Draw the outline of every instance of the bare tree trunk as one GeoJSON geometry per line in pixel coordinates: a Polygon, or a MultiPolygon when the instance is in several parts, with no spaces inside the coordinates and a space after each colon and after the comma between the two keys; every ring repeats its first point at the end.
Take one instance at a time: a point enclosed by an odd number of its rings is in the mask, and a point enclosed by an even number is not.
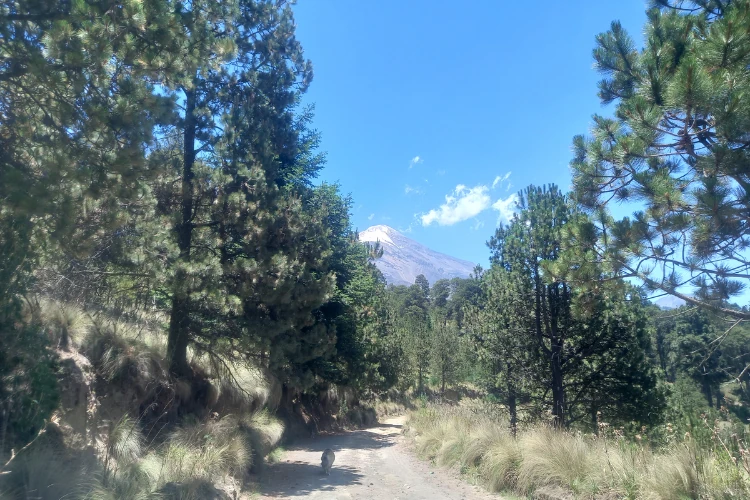
{"type": "Polygon", "coordinates": [[[510,418],[510,429],[513,436],[515,437],[517,432],[517,395],[516,391],[515,386],[512,382],[509,382],[508,387],[508,407],[510,418]]]}
{"type": "Polygon", "coordinates": [[[551,385],[553,401],[552,413],[555,418],[554,426],[561,428],[566,425],[564,383],[563,376],[562,361],[564,342],[559,330],[557,305],[558,293],[557,289],[549,287],[548,292],[550,314],[551,342],[551,385]]]}
{"type": "MultiPolygon", "coordinates": [[[[181,262],[189,262],[192,241],[193,223],[193,168],[195,161],[195,137],[197,124],[195,115],[196,101],[195,88],[185,91],[185,121],[183,153],[181,220],[176,229],[181,262]]],[[[167,349],[167,353],[170,370],[173,374],[180,376],[187,375],[189,370],[187,359],[187,348],[189,341],[189,314],[190,310],[187,272],[182,269],[178,269],[173,287],[172,304],[167,349]]]]}

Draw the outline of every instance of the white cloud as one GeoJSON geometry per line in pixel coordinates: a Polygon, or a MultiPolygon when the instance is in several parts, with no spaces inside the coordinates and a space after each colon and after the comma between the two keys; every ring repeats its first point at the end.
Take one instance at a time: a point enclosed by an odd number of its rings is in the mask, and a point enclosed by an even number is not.
{"type": "Polygon", "coordinates": [[[505,199],[499,199],[494,203],[492,205],[492,209],[499,211],[498,223],[503,222],[509,222],[512,218],[515,211],[516,206],[518,202],[518,198],[517,194],[513,193],[505,199]]]}
{"type": "Polygon", "coordinates": [[[471,230],[475,231],[482,228],[485,224],[484,222],[479,220],[475,220],[475,224],[471,227],[471,230]]]}
{"type": "Polygon", "coordinates": [[[437,174],[437,175],[441,176],[445,175],[446,171],[447,170],[441,169],[436,172],[437,174]]]}
{"type": "Polygon", "coordinates": [[[510,171],[503,176],[496,176],[492,184],[492,189],[495,189],[498,184],[507,180],[510,176],[512,172],[510,171]]]}
{"type": "Polygon", "coordinates": [[[418,155],[411,159],[411,160],[409,164],[409,169],[413,168],[415,165],[423,163],[423,159],[419,156],[418,155]]]}
{"type": "Polygon", "coordinates": [[[415,194],[422,194],[422,190],[420,188],[416,187],[411,187],[410,185],[406,185],[404,191],[407,195],[414,193],[415,194]]]}
{"type": "Polygon", "coordinates": [[[376,214],[372,213],[368,216],[368,220],[374,220],[372,219],[376,216],[374,215],[376,214]]]}
{"type": "Polygon", "coordinates": [[[437,209],[433,209],[421,216],[421,222],[423,226],[428,226],[435,222],[439,225],[448,226],[474,217],[491,206],[491,199],[488,193],[489,189],[484,185],[479,185],[473,188],[468,188],[464,185],[458,184],[452,194],[445,196],[446,202],[437,209]]]}

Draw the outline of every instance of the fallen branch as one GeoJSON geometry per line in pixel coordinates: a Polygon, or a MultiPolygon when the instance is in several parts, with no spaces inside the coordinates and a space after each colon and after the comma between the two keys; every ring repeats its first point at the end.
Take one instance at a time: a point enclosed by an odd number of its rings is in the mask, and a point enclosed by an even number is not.
{"type": "Polygon", "coordinates": [[[12,471],[5,470],[14,459],[20,454],[31,446],[40,436],[46,432],[48,421],[44,419],[44,424],[36,436],[30,442],[25,445],[16,453],[15,450],[11,449],[11,455],[10,459],[6,462],[0,470],[0,475],[5,475],[11,473],[12,471]]]}

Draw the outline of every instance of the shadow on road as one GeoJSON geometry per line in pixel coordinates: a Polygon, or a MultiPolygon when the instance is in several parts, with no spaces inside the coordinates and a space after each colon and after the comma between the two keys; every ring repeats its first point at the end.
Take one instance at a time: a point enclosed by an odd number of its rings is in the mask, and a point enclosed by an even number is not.
{"type": "Polygon", "coordinates": [[[306,497],[314,491],[333,491],[336,487],[360,484],[363,477],[356,468],[348,467],[334,467],[329,476],[324,475],[319,464],[298,463],[280,463],[268,467],[260,484],[262,494],[272,497],[306,497]]]}
{"type": "Polygon", "coordinates": [[[399,424],[388,424],[382,423],[384,424],[379,424],[375,427],[380,428],[387,428],[402,429],[403,427],[403,425],[399,424]]]}
{"type": "MultiPolygon", "coordinates": [[[[364,476],[357,467],[342,464],[340,459],[334,466],[329,476],[324,475],[320,463],[320,456],[325,449],[332,448],[339,459],[349,450],[373,450],[393,446],[396,433],[382,434],[375,432],[375,428],[330,435],[322,435],[317,438],[298,441],[286,449],[290,452],[304,452],[306,460],[286,461],[267,465],[259,481],[261,493],[270,497],[305,497],[316,491],[323,492],[335,490],[338,486],[347,486],[360,484],[364,476]]],[[[399,428],[399,425],[380,425],[379,427],[399,428]]]]}
{"type": "MultiPolygon", "coordinates": [[[[375,449],[391,446],[394,444],[393,439],[394,435],[384,435],[366,429],[338,434],[321,435],[313,439],[307,439],[296,442],[287,448],[288,450],[319,451],[321,454],[325,449],[330,448],[335,452],[346,449],[358,449],[362,450],[375,449]]],[[[390,427],[400,427],[398,426],[387,426],[390,427]]]]}

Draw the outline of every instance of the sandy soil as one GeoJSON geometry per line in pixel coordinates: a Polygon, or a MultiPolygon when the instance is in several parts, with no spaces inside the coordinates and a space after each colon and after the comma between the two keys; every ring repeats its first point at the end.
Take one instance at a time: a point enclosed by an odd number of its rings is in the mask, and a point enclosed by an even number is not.
{"type": "Polygon", "coordinates": [[[401,434],[404,416],[386,420],[376,427],[333,435],[327,435],[299,442],[285,452],[280,462],[267,466],[260,484],[260,499],[293,499],[302,498],[325,499],[384,499],[388,500],[425,499],[479,499],[500,498],[464,482],[453,472],[433,467],[427,463],[419,460],[410,452],[406,440],[401,434]],[[332,448],[337,456],[330,476],[324,476],[319,460],[325,448],[332,448]]]}

